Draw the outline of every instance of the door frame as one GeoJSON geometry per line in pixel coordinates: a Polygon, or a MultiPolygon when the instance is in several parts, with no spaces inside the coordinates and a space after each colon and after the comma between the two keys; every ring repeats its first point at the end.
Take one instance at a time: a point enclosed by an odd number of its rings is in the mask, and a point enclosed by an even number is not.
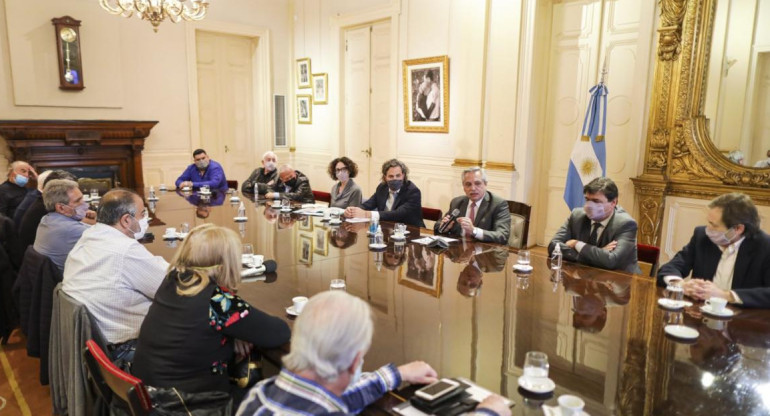
{"type": "Polygon", "coordinates": [[[188,22],[185,29],[187,56],[190,129],[190,150],[201,147],[197,69],[197,57],[196,36],[198,31],[212,32],[227,35],[243,36],[256,39],[252,64],[252,102],[254,111],[251,126],[254,137],[254,149],[272,149],[273,117],[272,102],[273,92],[271,87],[272,69],[270,58],[270,37],[269,30],[265,28],[247,25],[206,20],[195,22],[188,22]]]}
{"type": "Polygon", "coordinates": [[[344,84],[345,52],[345,34],[347,30],[388,20],[390,24],[391,33],[390,37],[391,75],[393,80],[398,80],[392,86],[390,93],[391,110],[389,123],[393,137],[388,144],[388,157],[370,157],[370,165],[376,167],[386,160],[396,156],[398,147],[396,138],[398,115],[398,92],[401,88],[399,44],[399,18],[401,11],[401,2],[397,0],[390,0],[389,4],[357,12],[335,16],[330,19],[331,32],[336,35],[338,42],[338,55],[336,60],[331,60],[337,64],[336,73],[340,74],[340,80],[335,86],[339,99],[337,104],[338,108],[338,121],[333,127],[332,134],[338,136],[337,149],[332,149],[333,153],[341,155],[345,153],[345,134],[344,129],[345,105],[344,101],[345,93],[344,84]]]}

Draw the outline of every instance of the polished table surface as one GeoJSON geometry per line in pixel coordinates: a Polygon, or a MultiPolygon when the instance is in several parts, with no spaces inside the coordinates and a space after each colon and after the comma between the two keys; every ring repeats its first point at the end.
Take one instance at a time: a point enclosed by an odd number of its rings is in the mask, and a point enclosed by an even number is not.
{"type": "MultiPolygon", "coordinates": [[[[390,224],[382,224],[388,245],[386,251],[369,251],[365,223],[330,226],[319,218],[285,214],[243,196],[248,222],[233,222],[239,204],[231,204],[228,197],[214,196],[212,207],[195,195],[163,192],[151,207],[155,240],[147,245],[149,250],[170,260],[178,243],[161,240],[165,227],[178,227],[185,221],[192,227],[209,222],[234,229],[266,259],[275,259],[279,266],[274,279],[241,284],[237,292],[253,306],[292,322],[285,310],[295,295],[309,296],[328,289],[331,279],[345,278],[348,292],[369,302],[375,314],[375,335],[364,365],[367,371],[389,362],[427,361],[442,377],[464,377],[515,401],[514,415],[542,414],[540,404],[555,405],[560,394],[575,394],[586,400],[586,412],[591,415],[691,415],[770,415],[770,311],[733,308],[737,314],[726,321],[707,317],[700,311],[698,303],[679,312],[666,311],[656,304],[663,293],[651,278],[566,263],[560,273],[552,272],[544,255],[531,254],[532,273],[520,274],[511,269],[517,260],[516,251],[506,247],[463,241],[442,252],[408,242],[402,244],[389,240],[390,224]],[[527,350],[547,353],[556,390],[551,397],[531,397],[517,387],[527,350]],[[668,323],[682,323],[699,331],[698,339],[688,342],[667,336],[663,328],[668,323]]],[[[397,395],[391,395],[369,410],[375,413],[398,401],[397,395]]],[[[432,232],[410,227],[409,240],[432,232]]]]}

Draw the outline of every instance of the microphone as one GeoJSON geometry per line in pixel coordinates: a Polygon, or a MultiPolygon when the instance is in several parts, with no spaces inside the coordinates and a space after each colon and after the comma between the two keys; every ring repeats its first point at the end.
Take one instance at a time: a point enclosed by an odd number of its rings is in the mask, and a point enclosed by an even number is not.
{"type": "Polygon", "coordinates": [[[439,227],[438,232],[441,233],[445,233],[449,230],[451,229],[452,225],[460,214],[460,210],[456,208],[451,212],[449,216],[448,221],[439,227]]]}
{"type": "Polygon", "coordinates": [[[277,268],[277,263],[273,260],[267,260],[263,262],[263,266],[265,269],[264,273],[270,273],[274,272],[277,268]]]}

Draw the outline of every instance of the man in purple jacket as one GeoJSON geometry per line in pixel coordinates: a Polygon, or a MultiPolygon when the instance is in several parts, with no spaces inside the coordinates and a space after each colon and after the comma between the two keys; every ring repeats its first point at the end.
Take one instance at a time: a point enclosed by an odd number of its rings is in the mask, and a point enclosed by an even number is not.
{"type": "Polygon", "coordinates": [[[197,188],[208,185],[213,190],[221,190],[225,191],[228,189],[227,182],[222,166],[218,163],[210,159],[205,150],[201,149],[196,149],[193,153],[194,163],[188,166],[175,182],[177,188],[182,188],[186,187],[197,188]]]}

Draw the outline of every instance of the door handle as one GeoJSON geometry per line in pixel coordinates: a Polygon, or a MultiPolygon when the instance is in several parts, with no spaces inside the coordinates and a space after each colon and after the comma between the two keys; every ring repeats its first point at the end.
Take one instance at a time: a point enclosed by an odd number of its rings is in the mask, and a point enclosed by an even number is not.
{"type": "Polygon", "coordinates": [[[372,153],[371,148],[370,146],[369,148],[361,151],[362,153],[366,153],[367,157],[371,157],[372,153]]]}
{"type": "Polygon", "coordinates": [[[229,152],[229,148],[226,144],[225,147],[225,152],[229,152]]]}

